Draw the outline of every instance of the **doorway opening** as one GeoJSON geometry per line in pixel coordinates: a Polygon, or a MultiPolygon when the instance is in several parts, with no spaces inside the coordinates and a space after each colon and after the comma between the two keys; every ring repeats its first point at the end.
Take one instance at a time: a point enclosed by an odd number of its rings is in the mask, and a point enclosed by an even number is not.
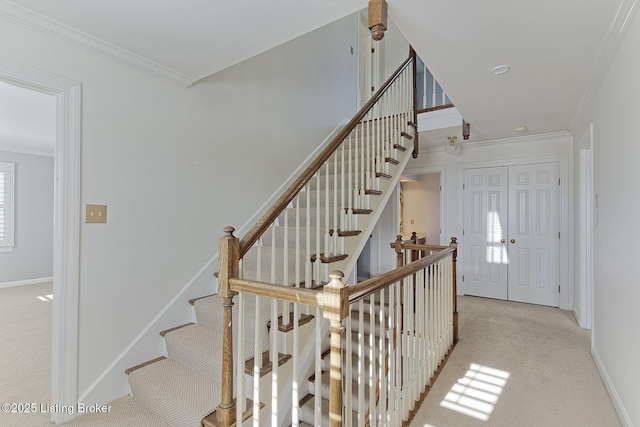
{"type": "MultiPolygon", "coordinates": [[[[54,292],[53,285],[54,152],[56,136],[56,100],[53,96],[0,81],[0,162],[11,165],[11,180],[2,179],[0,222],[3,235],[10,234],[13,240],[0,251],[0,313],[0,339],[4,344],[0,349],[0,375],[3,379],[0,402],[33,402],[51,404],[52,325],[54,292]]],[[[33,425],[49,421],[50,415],[41,411],[26,413],[0,413],[0,424],[12,425],[16,422],[33,425]]]]}
{"type": "MultiPolygon", "coordinates": [[[[77,384],[78,370],[78,323],[79,267],[80,197],[81,84],[77,82],[49,73],[6,60],[0,59],[0,80],[20,87],[55,96],[56,102],[56,133],[54,153],[53,234],[53,304],[51,370],[51,405],[75,406],[78,400],[77,384]]],[[[50,414],[52,423],[60,424],[74,418],[77,414],[62,411],[50,414]]]]}

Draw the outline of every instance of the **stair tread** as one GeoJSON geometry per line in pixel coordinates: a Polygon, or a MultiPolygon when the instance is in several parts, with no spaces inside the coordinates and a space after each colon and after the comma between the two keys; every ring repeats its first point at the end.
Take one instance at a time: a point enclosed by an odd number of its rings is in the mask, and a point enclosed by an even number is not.
{"type": "MultiPolygon", "coordinates": [[[[300,421],[314,425],[314,398],[312,394],[309,400],[308,396],[302,399],[301,402],[304,401],[300,408],[300,421]]],[[[329,427],[329,420],[328,416],[329,412],[329,401],[325,399],[321,399],[322,411],[321,427],[329,427]]],[[[351,425],[356,426],[358,425],[358,414],[356,411],[352,411],[352,421],[351,425]]]]}
{"type": "Polygon", "coordinates": [[[166,359],[146,366],[133,372],[129,376],[129,382],[134,399],[147,408],[166,423],[170,425],[199,425],[203,418],[213,412],[221,400],[219,383],[171,359],[166,359]]]}
{"type": "Polygon", "coordinates": [[[101,412],[86,413],[65,424],[65,426],[76,427],[105,427],[109,426],[128,427],[171,427],[166,423],[130,396],[125,396],[109,403],[109,411],[108,416],[101,412]]]}

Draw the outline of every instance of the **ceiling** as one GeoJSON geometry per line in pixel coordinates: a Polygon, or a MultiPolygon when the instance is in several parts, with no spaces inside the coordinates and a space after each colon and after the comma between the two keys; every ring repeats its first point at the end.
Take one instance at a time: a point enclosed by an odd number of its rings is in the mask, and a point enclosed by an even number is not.
{"type": "MultiPolygon", "coordinates": [[[[513,130],[514,126],[526,125],[528,135],[568,131],[585,100],[591,83],[608,46],[617,12],[634,0],[540,0],[536,2],[507,0],[389,0],[389,14],[445,89],[461,114],[471,125],[471,143],[519,136],[513,130]],[[507,63],[512,71],[500,76],[491,75],[490,68],[507,63]]],[[[193,82],[366,7],[368,0],[245,0],[241,1],[195,0],[188,2],[160,2],[153,0],[103,0],[97,1],[75,0],[0,0],[0,5],[24,8],[108,43],[177,73],[193,82]]],[[[424,143],[430,146],[445,144],[449,130],[425,135],[424,143]]]]}

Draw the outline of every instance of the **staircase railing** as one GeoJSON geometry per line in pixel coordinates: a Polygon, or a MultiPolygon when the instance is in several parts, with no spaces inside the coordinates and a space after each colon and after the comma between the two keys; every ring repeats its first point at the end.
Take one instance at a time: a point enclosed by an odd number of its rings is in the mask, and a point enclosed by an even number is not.
{"type": "MultiPolygon", "coordinates": [[[[315,335],[315,353],[305,360],[299,358],[299,340],[294,336],[291,350],[294,362],[292,378],[272,379],[265,395],[273,397],[279,393],[278,381],[286,382],[293,391],[290,407],[271,409],[269,426],[301,425],[304,409],[300,400],[305,377],[297,374],[303,363],[315,368],[312,412],[305,422],[317,426],[357,426],[408,425],[444,364],[457,340],[456,268],[457,241],[453,237],[450,246],[417,245],[399,240],[393,243],[399,268],[349,287],[344,282],[342,273],[336,270],[330,274],[331,281],[321,288],[307,289],[260,282],[234,277],[228,278],[231,290],[238,293],[239,312],[246,310],[248,301],[253,297],[266,298],[279,303],[288,302],[293,304],[293,334],[315,335]],[[316,321],[323,317],[329,321],[330,350],[325,354],[321,350],[326,331],[320,322],[303,328],[299,316],[302,307],[315,309],[316,321]],[[411,262],[414,253],[431,254],[411,262]],[[329,406],[324,408],[321,401],[323,397],[329,400],[329,406]],[[321,370],[328,372],[328,381],[324,380],[321,370]],[[345,330],[352,336],[345,339],[345,330]]],[[[264,425],[265,419],[259,416],[260,389],[254,383],[253,426],[264,425]]],[[[232,251],[240,245],[229,229],[222,246],[232,251]]],[[[237,330],[241,338],[247,331],[242,323],[237,330]]],[[[243,352],[243,343],[238,343],[239,352],[243,352]]],[[[238,419],[242,416],[238,405],[238,419]]]]}
{"type": "MultiPolygon", "coordinates": [[[[281,351],[295,345],[301,314],[309,318],[315,307],[315,323],[320,324],[322,313],[338,315],[342,313],[334,304],[348,306],[344,296],[346,291],[337,289],[334,278],[329,284],[328,264],[345,259],[355,248],[344,239],[361,233],[359,216],[371,213],[377,202],[371,199],[389,188],[384,182],[397,172],[398,154],[412,149],[414,158],[418,153],[415,101],[415,52],[411,49],[409,56],[375,94],[242,239],[233,236],[233,227],[225,228],[225,236],[219,240],[218,294],[223,300],[224,318],[222,400],[216,411],[219,426],[228,426],[245,416],[248,408],[244,397],[235,401],[234,396],[247,396],[242,367],[246,359],[253,357],[254,384],[259,382],[265,363],[271,363],[272,377],[277,377],[281,351]],[[270,318],[271,332],[287,325],[294,327],[294,340],[281,340],[278,333],[268,333],[265,326],[270,318]],[[245,305],[254,311],[255,322],[244,322],[245,305]],[[233,314],[233,297],[238,294],[239,309],[233,314]],[[268,358],[263,362],[262,351],[268,351],[268,358]],[[238,380],[234,381],[234,368],[238,373],[238,380]]],[[[293,373],[302,372],[307,359],[296,356],[303,348],[293,351],[293,373]]],[[[260,396],[254,387],[253,400],[253,416],[258,424],[260,396]]],[[[272,408],[281,404],[276,386],[271,390],[272,408]]],[[[316,327],[317,339],[323,340],[323,330],[316,327]]],[[[276,411],[271,425],[279,425],[276,411]]],[[[292,399],[298,400],[295,391],[292,399]]]]}
{"type": "Polygon", "coordinates": [[[440,84],[433,75],[420,58],[418,57],[416,62],[417,64],[417,90],[418,96],[416,104],[418,113],[426,112],[455,107],[440,84]]]}

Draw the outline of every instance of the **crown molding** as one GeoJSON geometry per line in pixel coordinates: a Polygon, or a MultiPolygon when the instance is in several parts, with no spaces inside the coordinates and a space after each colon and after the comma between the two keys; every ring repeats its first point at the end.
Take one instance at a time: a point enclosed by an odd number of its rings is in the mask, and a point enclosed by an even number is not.
{"type": "MultiPolygon", "coordinates": [[[[568,132],[563,131],[559,132],[554,132],[541,134],[521,136],[487,141],[483,141],[464,143],[461,144],[461,149],[478,149],[493,146],[498,146],[508,144],[535,142],[551,142],[555,141],[559,142],[572,141],[572,135],[568,132]]],[[[439,147],[434,147],[422,150],[419,152],[435,152],[444,151],[445,149],[444,145],[439,147]]]]}
{"type": "Polygon", "coordinates": [[[186,75],[119,47],[27,9],[5,0],[0,0],[0,18],[61,41],[73,46],[160,79],[166,82],[186,88],[192,85],[197,79],[186,75]]]}
{"type": "Polygon", "coordinates": [[[570,124],[570,132],[573,136],[580,132],[580,128],[588,108],[607,71],[614,58],[630,24],[638,9],[638,0],[621,0],[613,20],[610,25],[599,50],[597,54],[595,64],[587,89],[577,110],[570,124]]]}

